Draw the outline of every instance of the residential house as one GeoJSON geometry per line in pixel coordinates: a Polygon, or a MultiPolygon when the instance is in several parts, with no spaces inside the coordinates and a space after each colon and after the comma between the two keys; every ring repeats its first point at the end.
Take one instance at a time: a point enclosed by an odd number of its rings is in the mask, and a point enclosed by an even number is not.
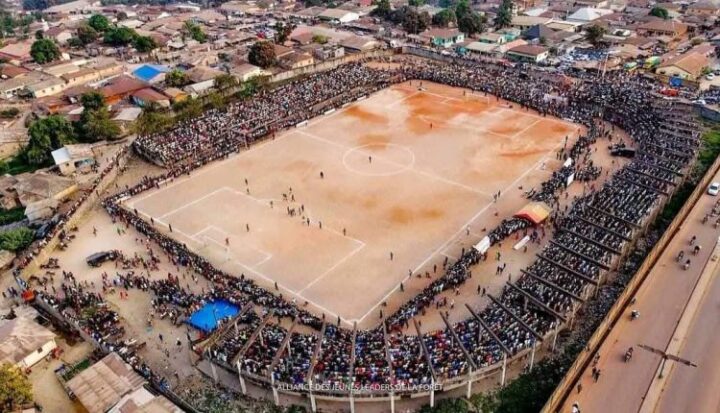
{"type": "Polygon", "coordinates": [[[688,5],[686,10],[686,14],[692,16],[696,16],[705,18],[720,15],[720,1],[717,0],[713,1],[701,1],[688,5]]]}
{"type": "Polygon", "coordinates": [[[280,66],[289,69],[296,69],[312,65],[314,64],[314,60],[313,56],[306,52],[299,52],[293,51],[289,54],[285,54],[282,58],[278,59],[280,66]]]}
{"type": "Polygon", "coordinates": [[[676,39],[686,34],[688,30],[688,26],[681,22],[672,19],[668,20],[661,19],[652,19],[649,21],[639,25],[636,30],[637,33],[642,36],[666,36],[672,39],[676,39]]]}
{"type": "Polygon", "coordinates": [[[34,98],[41,98],[46,96],[50,96],[61,92],[67,87],[66,83],[61,79],[51,76],[48,77],[48,78],[42,81],[26,86],[26,88],[34,98]]]}
{"type": "Polygon", "coordinates": [[[78,0],[69,2],[55,5],[44,10],[42,12],[55,18],[59,18],[63,16],[68,16],[86,14],[92,13],[93,9],[89,1],[85,0],[78,0]]]}
{"type": "Polygon", "coordinates": [[[358,13],[351,11],[345,10],[338,8],[328,8],[317,16],[320,20],[333,22],[336,23],[348,23],[352,21],[358,20],[360,17],[358,13]]]}
{"type": "Polygon", "coordinates": [[[341,41],[340,44],[346,51],[350,53],[367,51],[372,50],[379,47],[380,43],[372,37],[364,36],[351,36],[341,41]]]}
{"type": "Polygon", "coordinates": [[[182,411],[164,397],[150,393],[144,386],[146,382],[132,367],[123,361],[118,354],[113,352],[91,366],[81,371],[65,383],[65,387],[72,392],[83,407],[90,413],[152,412],[167,413],[178,413],[182,411]]]}
{"type": "Polygon", "coordinates": [[[143,88],[148,87],[146,83],[126,75],[122,75],[113,79],[105,86],[100,89],[100,91],[103,95],[107,104],[115,104],[128,97],[134,92],[143,88]]]}
{"type": "Polygon", "coordinates": [[[249,63],[244,63],[230,69],[230,73],[237,78],[240,82],[246,82],[253,78],[253,77],[270,75],[270,73],[257,66],[253,65],[249,63]]]}
{"type": "Polygon", "coordinates": [[[0,364],[8,363],[22,369],[30,368],[49,355],[57,346],[55,340],[56,335],[51,331],[39,324],[31,318],[27,316],[19,316],[13,319],[0,320],[0,364]]]}
{"type": "Polygon", "coordinates": [[[506,36],[500,33],[490,32],[486,32],[479,36],[477,41],[482,43],[495,44],[502,44],[507,41],[506,36]]]}
{"type": "Polygon", "coordinates": [[[78,169],[83,170],[89,167],[95,163],[95,155],[93,152],[93,145],[89,144],[74,144],[62,146],[63,147],[51,152],[53,159],[61,174],[65,176],[69,176],[76,172],[78,169]]]}
{"type": "Polygon", "coordinates": [[[207,66],[197,66],[185,72],[193,83],[183,89],[191,95],[196,96],[205,93],[215,85],[215,78],[218,76],[227,73],[207,66]]]}
{"type": "Polygon", "coordinates": [[[314,57],[320,60],[325,60],[339,58],[345,56],[345,48],[335,45],[315,47],[312,52],[314,57]]]}
{"type": "Polygon", "coordinates": [[[545,61],[549,55],[548,49],[542,46],[536,45],[520,45],[508,50],[506,54],[509,58],[518,61],[537,63],[545,61]]]}
{"type": "Polygon", "coordinates": [[[60,45],[64,45],[67,44],[68,40],[73,37],[72,31],[61,24],[60,26],[53,27],[44,32],[43,35],[45,37],[53,40],[60,45]]]}
{"type": "Polygon", "coordinates": [[[607,9],[592,8],[588,7],[585,7],[580,9],[568,16],[566,20],[572,22],[577,22],[588,23],[598,19],[604,16],[614,13],[613,10],[607,9]]]}
{"type": "Polygon", "coordinates": [[[706,55],[690,51],[675,57],[659,65],[656,71],[656,73],[669,77],[678,77],[685,80],[694,81],[699,80],[702,75],[704,69],[709,66],[710,61],[706,55]]]}
{"type": "Polygon", "coordinates": [[[146,88],[133,92],[131,95],[131,100],[139,106],[144,107],[154,104],[160,107],[166,108],[170,108],[170,98],[167,96],[151,88],[146,88]]]}
{"type": "Polygon", "coordinates": [[[553,19],[549,17],[540,17],[524,16],[520,15],[518,16],[514,16],[511,21],[510,27],[519,29],[521,31],[537,25],[550,23],[553,19]]]}
{"type": "Polygon", "coordinates": [[[0,48],[0,58],[5,59],[10,63],[18,65],[28,62],[32,60],[30,52],[33,41],[20,41],[20,42],[10,43],[6,44],[4,47],[0,48]]]}
{"type": "Polygon", "coordinates": [[[447,48],[452,46],[465,40],[464,34],[457,29],[452,29],[436,28],[425,31],[419,36],[428,39],[433,46],[447,48]]]}

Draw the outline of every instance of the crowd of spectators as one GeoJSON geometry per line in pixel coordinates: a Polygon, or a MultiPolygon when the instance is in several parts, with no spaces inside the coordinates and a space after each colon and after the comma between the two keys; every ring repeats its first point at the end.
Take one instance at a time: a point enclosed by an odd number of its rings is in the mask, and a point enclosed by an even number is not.
{"type": "MultiPolygon", "coordinates": [[[[412,391],[425,384],[462,377],[473,369],[487,367],[534,346],[538,338],[554,332],[563,316],[571,313],[623,251],[691,165],[699,146],[697,128],[683,107],[653,98],[654,85],[643,78],[622,74],[570,82],[538,82],[531,73],[512,68],[466,62],[446,63],[419,60],[388,71],[352,64],[298,80],[231,107],[227,112],[210,112],[197,121],[164,134],[137,139],[135,150],[174,169],[161,176],[146,179],[106,200],[104,205],[113,218],[129,224],[163,248],[173,264],[188,267],[211,281],[214,287],[203,298],[186,293],[177,281],[152,286],[157,304],[188,309],[208,300],[224,299],[243,307],[250,302],[265,309],[261,315],[249,310],[208,349],[211,359],[231,369],[235,359],[248,375],[294,384],[311,382],[331,388],[371,389],[390,384],[412,391]],[[328,108],[322,102],[338,104],[387,86],[392,81],[432,81],[494,95],[544,116],[556,116],[586,125],[588,132],[573,145],[558,151],[558,160],[572,160],[538,188],[527,193],[529,198],[555,207],[570,175],[586,182],[598,177],[602,171],[591,162],[590,145],[603,138],[611,142],[613,128],[621,128],[630,136],[637,156],[607,179],[603,185],[574,200],[568,209],[553,212],[554,236],[512,286],[507,286],[487,305],[448,328],[418,334],[410,327],[413,317],[427,313],[443,292],[455,289],[472,277],[472,267],[487,256],[471,248],[456,261],[443,264],[443,274],[385,319],[379,328],[360,332],[311,314],[283,296],[267,291],[243,276],[224,273],[177,241],[156,230],[155,225],[122,206],[119,201],[187,173],[205,163],[228,154],[259,136],[305,120],[328,108]],[[269,313],[278,319],[289,318],[315,332],[289,334],[279,323],[263,322],[269,313]],[[320,349],[315,359],[315,349],[319,341],[320,349]]],[[[515,233],[533,231],[532,223],[522,218],[510,218],[488,233],[493,246],[515,233]]]]}

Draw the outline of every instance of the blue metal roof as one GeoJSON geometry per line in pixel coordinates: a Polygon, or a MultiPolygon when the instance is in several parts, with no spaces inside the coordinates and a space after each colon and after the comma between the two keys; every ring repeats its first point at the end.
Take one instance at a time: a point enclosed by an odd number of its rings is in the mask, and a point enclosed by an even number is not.
{"type": "Polygon", "coordinates": [[[150,81],[158,75],[162,73],[168,72],[169,69],[165,66],[159,65],[151,65],[147,64],[139,67],[132,72],[134,76],[143,81],[148,82],[150,81]]]}

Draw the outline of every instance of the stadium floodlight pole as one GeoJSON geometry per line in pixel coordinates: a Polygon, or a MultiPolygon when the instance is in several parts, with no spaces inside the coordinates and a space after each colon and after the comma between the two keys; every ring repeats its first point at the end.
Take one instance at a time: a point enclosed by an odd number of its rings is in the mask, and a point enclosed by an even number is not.
{"type": "Polygon", "coordinates": [[[663,378],[664,369],[667,360],[672,360],[691,367],[697,367],[697,364],[690,361],[668,353],[662,350],[643,344],[640,344],[637,346],[647,351],[661,356],[662,358],[660,369],[658,376],[659,379],[663,378]]]}

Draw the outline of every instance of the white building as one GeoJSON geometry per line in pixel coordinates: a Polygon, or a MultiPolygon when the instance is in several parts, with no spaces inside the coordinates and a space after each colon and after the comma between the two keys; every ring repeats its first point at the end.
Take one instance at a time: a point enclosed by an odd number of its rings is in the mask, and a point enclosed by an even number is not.
{"type": "Polygon", "coordinates": [[[318,15],[319,19],[333,22],[346,23],[360,19],[359,18],[359,14],[355,12],[345,10],[337,8],[329,8],[324,11],[318,15]]]}

